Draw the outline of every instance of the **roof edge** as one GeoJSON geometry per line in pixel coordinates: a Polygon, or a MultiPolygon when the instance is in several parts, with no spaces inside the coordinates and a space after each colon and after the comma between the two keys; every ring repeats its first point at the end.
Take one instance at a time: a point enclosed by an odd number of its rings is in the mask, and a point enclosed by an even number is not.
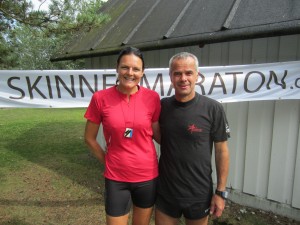
{"type": "Polygon", "coordinates": [[[140,49],[142,51],[147,51],[161,49],[165,49],[177,47],[184,47],[188,46],[197,45],[201,46],[207,44],[250,39],[254,39],[268,37],[289,35],[296,34],[300,34],[300,20],[295,20],[293,21],[285,22],[274,24],[269,24],[265,25],[242,28],[238,29],[226,30],[216,32],[186,36],[182,37],[163,39],[155,41],[135,44],[122,45],[114,47],[103,49],[86,51],[60,55],[56,57],[53,57],[49,60],[52,62],[68,60],[73,60],[92,57],[112,55],[118,54],[124,47],[129,46],[133,46],[140,49]]]}

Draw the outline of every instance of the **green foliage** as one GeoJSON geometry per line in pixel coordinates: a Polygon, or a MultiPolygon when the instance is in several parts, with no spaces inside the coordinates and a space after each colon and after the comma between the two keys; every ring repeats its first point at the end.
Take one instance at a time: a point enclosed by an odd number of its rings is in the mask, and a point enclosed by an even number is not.
{"type": "Polygon", "coordinates": [[[14,63],[14,58],[12,54],[11,55],[12,48],[11,50],[7,44],[6,40],[1,36],[0,37],[0,69],[9,69],[6,66],[15,64],[14,63]]]}
{"type": "Polygon", "coordinates": [[[1,34],[2,32],[12,28],[16,22],[21,21],[22,21],[27,24],[28,18],[30,15],[29,10],[33,7],[31,2],[16,0],[0,0],[0,30],[1,34]]]}
{"type": "Polygon", "coordinates": [[[65,47],[73,40],[77,38],[83,33],[87,32],[94,27],[100,26],[110,18],[106,15],[99,14],[99,10],[103,4],[103,0],[52,0],[47,11],[39,10],[34,10],[30,0],[0,0],[0,56],[0,69],[74,69],[83,68],[84,64],[82,60],[65,62],[50,62],[50,57],[63,52],[65,47]]]}
{"type": "Polygon", "coordinates": [[[5,65],[12,65],[11,68],[6,69],[18,69],[27,70],[34,69],[38,70],[53,69],[74,69],[82,67],[83,62],[58,62],[54,63],[50,62],[51,55],[55,54],[64,46],[65,42],[65,38],[61,35],[57,34],[50,37],[50,36],[47,37],[43,31],[39,29],[33,28],[29,26],[20,26],[13,30],[14,35],[11,38],[9,44],[13,50],[9,56],[13,59],[10,64],[5,65]]]}

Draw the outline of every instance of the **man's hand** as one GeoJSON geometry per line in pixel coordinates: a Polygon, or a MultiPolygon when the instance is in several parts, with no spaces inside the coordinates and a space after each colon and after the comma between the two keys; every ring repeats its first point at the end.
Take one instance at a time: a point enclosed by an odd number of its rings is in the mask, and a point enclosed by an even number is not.
{"type": "Polygon", "coordinates": [[[214,194],[211,201],[210,210],[210,215],[217,217],[220,217],[221,216],[223,211],[225,207],[225,200],[221,197],[215,194],[214,194]]]}

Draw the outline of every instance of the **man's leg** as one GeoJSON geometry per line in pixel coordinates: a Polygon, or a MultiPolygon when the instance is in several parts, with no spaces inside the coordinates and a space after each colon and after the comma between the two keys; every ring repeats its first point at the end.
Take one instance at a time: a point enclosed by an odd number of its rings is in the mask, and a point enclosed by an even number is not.
{"type": "Polygon", "coordinates": [[[175,218],[171,217],[166,214],[162,212],[158,209],[156,207],[155,212],[155,225],[177,225],[179,222],[179,218],[175,218]]]}
{"type": "Polygon", "coordinates": [[[193,220],[185,219],[186,223],[186,225],[207,225],[208,223],[208,216],[205,217],[197,220],[193,220]]]}

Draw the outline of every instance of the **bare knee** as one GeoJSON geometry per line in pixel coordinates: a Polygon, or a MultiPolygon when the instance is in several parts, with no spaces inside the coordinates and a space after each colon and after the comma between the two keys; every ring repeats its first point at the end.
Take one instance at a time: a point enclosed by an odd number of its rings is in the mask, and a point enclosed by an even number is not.
{"type": "Polygon", "coordinates": [[[132,224],[133,225],[149,225],[150,221],[152,215],[153,207],[147,208],[142,208],[135,206],[133,206],[132,224]]]}
{"type": "Polygon", "coordinates": [[[129,213],[123,216],[117,216],[117,217],[106,215],[106,224],[109,225],[127,225],[128,221],[129,213]]]}

